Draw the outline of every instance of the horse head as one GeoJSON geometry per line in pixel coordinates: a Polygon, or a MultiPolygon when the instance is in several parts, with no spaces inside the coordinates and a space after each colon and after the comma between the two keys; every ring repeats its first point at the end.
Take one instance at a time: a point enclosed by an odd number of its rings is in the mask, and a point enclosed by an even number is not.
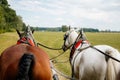
{"type": "Polygon", "coordinates": [[[70,46],[73,44],[74,44],[75,41],[78,35],[78,34],[75,29],[68,28],[70,29],[67,31],[66,32],[64,35],[64,43],[62,47],[65,52],[68,48],[70,46]]]}
{"type": "Polygon", "coordinates": [[[18,34],[20,39],[18,40],[17,44],[24,43],[34,46],[35,46],[35,43],[33,35],[34,31],[35,30],[31,30],[30,26],[27,26],[24,32],[21,33],[20,31],[16,29],[16,30],[18,34]]]}
{"type": "Polygon", "coordinates": [[[69,47],[73,47],[70,45],[74,45],[75,43],[76,42],[80,40],[85,41],[87,39],[83,31],[83,29],[81,29],[78,31],[80,31],[79,35],[77,32],[78,30],[77,30],[69,28],[69,29],[64,35],[64,43],[62,47],[65,52],[69,47]]]}

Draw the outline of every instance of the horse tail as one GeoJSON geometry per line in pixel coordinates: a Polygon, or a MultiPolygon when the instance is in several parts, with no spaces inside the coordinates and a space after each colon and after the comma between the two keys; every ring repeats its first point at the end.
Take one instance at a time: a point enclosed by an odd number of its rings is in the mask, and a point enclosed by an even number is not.
{"type": "Polygon", "coordinates": [[[33,70],[31,70],[33,63],[34,58],[33,54],[28,53],[24,54],[21,58],[18,66],[19,66],[18,70],[19,68],[17,78],[16,80],[29,80],[30,79],[29,76],[31,75],[31,71],[33,70]]]}
{"type": "Polygon", "coordinates": [[[115,74],[114,65],[111,58],[110,60],[109,58],[107,65],[107,66],[106,79],[109,80],[115,80],[115,74]]]}
{"type": "MultiPolygon", "coordinates": [[[[108,80],[116,80],[120,70],[120,63],[110,58],[109,58],[107,63],[107,67],[106,78],[108,80]]],[[[119,50],[113,49],[109,50],[106,52],[111,56],[119,60],[120,58],[120,53],[117,51],[119,50]]]]}

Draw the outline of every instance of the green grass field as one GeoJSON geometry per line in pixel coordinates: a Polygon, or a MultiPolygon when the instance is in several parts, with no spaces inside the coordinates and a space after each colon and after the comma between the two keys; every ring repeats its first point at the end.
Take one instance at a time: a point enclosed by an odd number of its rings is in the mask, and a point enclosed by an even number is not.
{"type": "MultiPolygon", "coordinates": [[[[88,40],[92,45],[96,45],[105,44],[109,45],[119,50],[120,52],[120,33],[86,33],[86,35],[88,39],[88,40]]],[[[35,32],[34,35],[36,41],[41,43],[47,46],[54,48],[61,48],[61,47],[63,43],[63,37],[64,33],[62,32],[35,32]]],[[[0,34],[0,53],[5,49],[14,44],[16,44],[17,40],[18,40],[18,36],[16,32],[12,33],[8,33],[0,34]]],[[[68,75],[70,75],[71,71],[70,73],[71,70],[69,62],[65,63],[55,63],[55,67],[61,71],[62,72],[68,75]]],[[[57,51],[53,50],[50,50],[40,46],[40,48],[41,48],[47,52],[47,53],[50,57],[51,58],[63,52],[62,50],[57,51]]],[[[61,61],[65,61],[69,59],[69,51],[66,51],[68,52],[64,52],[66,53],[56,59],[58,62],[61,61]]]]}

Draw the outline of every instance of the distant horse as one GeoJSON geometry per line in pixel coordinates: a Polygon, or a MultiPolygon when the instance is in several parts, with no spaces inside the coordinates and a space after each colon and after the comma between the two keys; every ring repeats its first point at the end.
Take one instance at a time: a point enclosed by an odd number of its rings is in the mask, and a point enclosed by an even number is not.
{"type": "Polygon", "coordinates": [[[70,45],[71,47],[70,46],[71,51],[70,56],[70,60],[72,71],[72,76],[73,80],[75,79],[76,80],[120,80],[120,63],[100,53],[102,52],[108,54],[113,57],[119,60],[120,60],[120,52],[119,54],[118,50],[114,49],[114,48],[107,45],[98,45],[93,47],[95,48],[90,47],[90,43],[87,40],[85,35],[81,29],[79,36],[78,33],[73,29],[71,29],[65,33],[64,38],[63,50],[65,51],[70,45]],[[96,50],[97,49],[99,50],[96,50]]]}
{"type": "Polygon", "coordinates": [[[0,57],[0,80],[52,80],[52,76],[50,63],[48,55],[43,50],[38,47],[37,46],[32,35],[33,32],[31,31],[30,27],[27,27],[24,33],[20,33],[17,29],[17,32],[20,38],[17,42],[18,43],[10,47],[3,51],[0,57]]]}

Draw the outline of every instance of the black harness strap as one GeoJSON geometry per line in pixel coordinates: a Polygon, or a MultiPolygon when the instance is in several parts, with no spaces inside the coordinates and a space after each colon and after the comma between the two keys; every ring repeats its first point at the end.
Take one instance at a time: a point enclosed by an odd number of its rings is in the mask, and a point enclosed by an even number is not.
{"type": "Polygon", "coordinates": [[[102,51],[98,49],[93,46],[89,46],[92,48],[98,51],[107,57],[112,59],[118,62],[120,62],[120,60],[117,59],[113,57],[108,54],[107,54],[102,51]]]}

